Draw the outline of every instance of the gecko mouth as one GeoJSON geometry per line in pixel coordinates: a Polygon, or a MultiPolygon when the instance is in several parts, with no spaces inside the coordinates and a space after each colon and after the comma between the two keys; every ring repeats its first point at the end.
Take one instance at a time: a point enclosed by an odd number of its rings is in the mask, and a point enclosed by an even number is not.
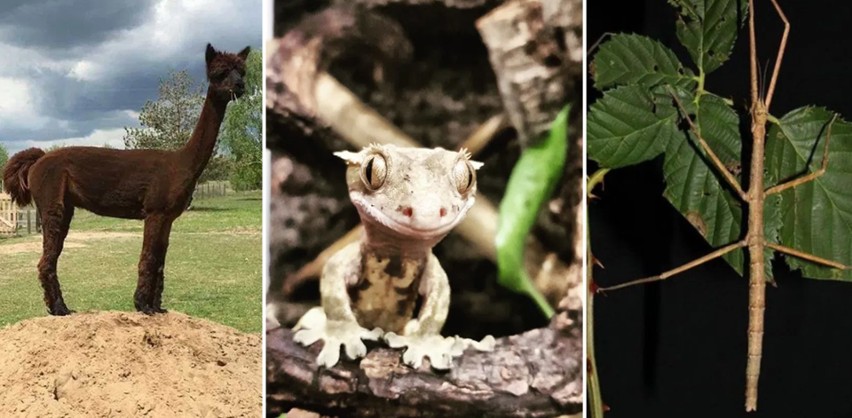
{"type": "Polygon", "coordinates": [[[445,235],[460,222],[467,210],[473,203],[472,198],[464,209],[458,212],[457,216],[449,220],[445,221],[434,227],[430,228],[419,228],[392,218],[359,196],[355,195],[351,195],[351,200],[360,211],[364,212],[377,223],[406,236],[425,238],[432,238],[445,235]]]}

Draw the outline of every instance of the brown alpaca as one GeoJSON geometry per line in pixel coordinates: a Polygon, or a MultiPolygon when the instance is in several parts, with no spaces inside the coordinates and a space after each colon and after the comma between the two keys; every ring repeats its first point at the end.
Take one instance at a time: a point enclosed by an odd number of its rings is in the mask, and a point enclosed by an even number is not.
{"type": "Polygon", "coordinates": [[[57,274],[57,264],[76,206],[103,216],[131,219],[144,219],[144,238],[138,270],[138,281],[134,299],[136,309],[147,314],[167,312],[161,305],[164,282],[164,265],[172,223],[186,208],[197,181],[212,155],[219,130],[229,101],[242,95],[244,91],[245,60],[249,52],[248,46],[238,54],[218,52],[208,43],[205,55],[209,85],[206,98],[197,124],[187,144],[177,151],[149,150],[119,150],[91,147],[66,147],[47,153],[35,147],[19,152],[9,160],[3,174],[6,190],[19,205],[26,205],[34,201],[42,220],[43,253],[38,266],[39,279],[44,291],[44,300],[51,315],[67,315],[71,313],[64,302],[57,274]]]}

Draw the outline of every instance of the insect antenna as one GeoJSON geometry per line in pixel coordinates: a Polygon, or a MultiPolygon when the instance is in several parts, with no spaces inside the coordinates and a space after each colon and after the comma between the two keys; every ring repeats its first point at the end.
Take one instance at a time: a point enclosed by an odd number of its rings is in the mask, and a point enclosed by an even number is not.
{"type": "Polygon", "coordinates": [[[767,59],[764,64],[759,74],[759,85],[760,83],[759,96],[760,100],[765,100],[766,96],[766,82],[768,78],[769,66],[769,60],[767,59]]]}

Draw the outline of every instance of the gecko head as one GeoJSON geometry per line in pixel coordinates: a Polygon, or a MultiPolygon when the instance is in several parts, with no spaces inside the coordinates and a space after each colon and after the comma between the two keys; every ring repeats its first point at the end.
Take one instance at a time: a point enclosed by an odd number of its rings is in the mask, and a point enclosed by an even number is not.
{"type": "Polygon", "coordinates": [[[347,180],[351,200],[356,207],[365,226],[381,228],[385,232],[409,238],[427,240],[440,239],[461,221],[475,201],[476,187],[476,172],[483,164],[472,160],[467,150],[451,151],[440,148],[429,149],[423,148],[399,147],[391,145],[371,145],[356,153],[346,151],[334,153],[348,163],[347,180]]]}

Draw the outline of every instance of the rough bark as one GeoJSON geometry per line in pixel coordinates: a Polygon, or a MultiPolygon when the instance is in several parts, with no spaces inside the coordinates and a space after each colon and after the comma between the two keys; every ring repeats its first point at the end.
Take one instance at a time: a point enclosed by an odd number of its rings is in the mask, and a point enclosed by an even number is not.
{"type": "Polygon", "coordinates": [[[277,328],[267,331],[267,414],[274,416],[294,408],[301,408],[335,416],[372,417],[376,416],[423,417],[437,416],[547,417],[580,412],[583,402],[581,325],[562,312],[549,327],[532,330],[522,334],[498,339],[494,352],[468,351],[454,363],[453,369],[445,373],[432,372],[427,362],[418,370],[413,369],[401,363],[401,351],[387,348],[374,348],[359,362],[344,360],[332,369],[319,368],[315,361],[321,342],[306,349],[292,341],[292,330],[277,328]]]}
{"type": "Polygon", "coordinates": [[[523,147],[532,143],[542,134],[548,131],[555,116],[568,101],[570,93],[574,91],[574,77],[581,72],[582,64],[582,2],[577,0],[516,0],[505,3],[477,21],[477,27],[489,51],[490,60],[497,77],[499,88],[506,112],[517,131],[523,147]]]}

